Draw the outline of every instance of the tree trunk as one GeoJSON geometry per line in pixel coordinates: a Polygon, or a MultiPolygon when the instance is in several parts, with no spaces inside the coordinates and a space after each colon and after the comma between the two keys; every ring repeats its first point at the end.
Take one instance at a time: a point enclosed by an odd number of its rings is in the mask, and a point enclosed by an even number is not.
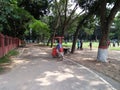
{"type": "Polygon", "coordinates": [[[107,62],[108,54],[108,36],[109,32],[110,28],[109,30],[110,27],[108,22],[104,22],[107,21],[104,19],[102,23],[101,21],[101,24],[102,36],[99,43],[98,51],[97,60],[103,62],[107,62]],[[106,21],[104,21],[104,20],[105,20],[106,21]]]}
{"type": "Polygon", "coordinates": [[[86,23],[87,23],[87,19],[88,19],[93,15],[90,13],[86,15],[83,19],[79,21],[77,28],[74,34],[73,42],[72,46],[71,53],[74,53],[77,39],[80,31],[80,29],[82,26],[83,25],[86,23]]]}
{"type": "Polygon", "coordinates": [[[106,12],[107,8],[106,10],[107,0],[102,0],[100,8],[100,18],[101,26],[102,34],[102,38],[101,38],[98,50],[97,60],[103,62],[107,62],[108,52],[108,40],[107,42],[108,38],[109,31],[110,25],[111,25],[114,18],[117,12],[119,11],[120,7],[120,0],[116,0],[116,1],[113,8],[111,10],[109,16],[108,14],[108,18],[106,14],[107,10],[106,12]]]}
{"type": "Polygon", "coordinates": [[[108,46],[107,39],[108,35],[106,34],[104,34],[100,40],[100,41],[98,49],[97,60],[103,62],[107,62],[108,54],[108,46]]]}
{"type": "Polygon", "coordinates": [[[71,53],[74,53],[75,49],[76,43],[78,37],[78,33],[76,32],[79,32],[79,28],[75,33],[74,35],[73,42],[72,46],[71,53]]]}
{"type": "Polygon", "coordinates": [[[51,38],[50,36],[47,43],[47,45],[48,47],[51,39],[51,38]]]}
{"type": "Polygon", "coordinates": [[[57,29],[54,29],[54,31],[52,35],[51,36],[51,49],[53,46],[53,42],[54,44],[53,40],[55,36],[57,29]]]}
{"type": "Polygon", "coordinates": [[[52,37],[51,40],[51,49],[53,46],[53,38],[55,37],[52,37]]]}
{"type": "Polygon", "coordinates": [[[108,44],[107,46],[108,33],[109,29],[107,28],[109,28],[106,15],[106,6],[107,2],[108,1],[104,0],[101,2],[100,9],[100,18],[101,28],[102,34],[99,44],[98,51],[97,60],[103,62],[107,62],[108,52],[108,44]]]}

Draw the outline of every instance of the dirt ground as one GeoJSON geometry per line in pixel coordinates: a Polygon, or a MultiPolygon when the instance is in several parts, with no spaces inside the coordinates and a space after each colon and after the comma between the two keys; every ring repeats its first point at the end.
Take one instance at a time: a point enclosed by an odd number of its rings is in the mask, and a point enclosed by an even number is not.
{"type": "MultiPolygon", "coordinates": [[[[120,51],[110,51],[109,49],[108,54],[108,62],[106,63],[104,63],[96,61],[97,53],[97,49],[91,49],[93,50],[86,49],[82,49],[84,50],[76,50],[74,54],[71,54],[65,55],[65,58],[73,60],[81,64],[82,65],[86,66],[86,67],[96,71],[105,75],[119,82],[120,82],[120,51]]],[[[44,50],[49,53],[51,52],[51,48],[47,48],[45,46],[45,48],[43,47],[44,50]]]]}
{"type": "Polygon", "coordinates": [[[113,79],[118,81],[119,83],[120,81],[120,58],[119,60],[120,56],[120,51],[111,51],[113,52],[109,51],[108,60],[108,62],[106,63],[104,63],[96,61],[97,54],[97,50],[95,49],[91,50],[87,49],[85,49],[81,51],[79,50],[78,50],[73,54],[67,56],[67,58],[69,58],[89,68],[105,75],[108,76],[113,79]]]}

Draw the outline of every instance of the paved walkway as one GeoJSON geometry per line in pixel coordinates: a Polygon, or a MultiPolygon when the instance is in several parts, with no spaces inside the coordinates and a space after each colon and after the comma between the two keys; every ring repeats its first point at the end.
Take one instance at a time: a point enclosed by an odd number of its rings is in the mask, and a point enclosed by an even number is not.
{"type": "Polygon", "coordinates": [[[108,83],[100,77],[93,72],[86,68],[80,65],[70,61],[66,59],[63,61],[58,61],[50,56],[51,55],[45,52],[39,47],[35,46],[35,47],[32,46],[24,49],[21,49],[22,54],[20,54],[20,56],[16,58],[14,58],[15,64],[14,68],[9,72],[5,74],[0,75],[0,90],[116,90],[108,83]]]}

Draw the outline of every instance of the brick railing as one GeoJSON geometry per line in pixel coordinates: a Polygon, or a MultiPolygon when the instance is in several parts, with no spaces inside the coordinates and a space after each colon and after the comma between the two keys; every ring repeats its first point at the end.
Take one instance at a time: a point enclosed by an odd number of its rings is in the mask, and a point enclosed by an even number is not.
{"type": "Polygon", "coordinates": [[[0,59],[2,57],[6,54],[11,50],[19,46],[20,44],[21,46],[21,40],[17,38],[10,37],[5,35],[4,37],[4,35],[0,33],[0,59]]]}

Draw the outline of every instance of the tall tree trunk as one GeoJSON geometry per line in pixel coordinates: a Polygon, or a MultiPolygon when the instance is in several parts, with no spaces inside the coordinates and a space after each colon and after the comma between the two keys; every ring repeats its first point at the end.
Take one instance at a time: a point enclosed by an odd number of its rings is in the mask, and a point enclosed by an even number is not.
{"type": "Polygon", "coordinates": [[[101,28],[102,34],[99,44],[98,51],[97,60],[103,62],[107,62],[108,51],[107,47],[108,48],[107,44],[108,34],[108,29],[109,31],[108,26],[106,15],[106,7],[107,1],[106,0],[102,0],[100,7],[100,18],[101,28]]]}
{"type": "Polygon", "coordinates": [[[91,17],[93,15],[90,13],[86,15],[83,19],[79,21],[77,28],[74,34],[72,47],[71,52],[72,53],[74,53],[77,39],[80,31],[80,27],[81,28],[83,24],[87,23],[87,21],[86,23],[87,19],[91,17]]]}
{"type": "Polygon", "coordinates": [[[48,47],[51,40],[52,36],[50,36],[47,43],[47,45],[48,47]]]}
{"type": "Polygon", "coordinates": [[[120,8],[120,0],[116,0],[114,7],[112,8],[109,15],[108,16],[107,18],[106,11],[107,0],[103,0],[101,1],[100,12],[100,20],[101,24],[102,36],[100,40],[98,51],[97,60],[103,62],[109,62],[107,61],[108,55],[108,42],[107,44],[108,40],[109,29],[116,14],[119,10],[120,8]]]}
{"type": "Polygon", "coordinates": [[[53,40],[55,36],[56,32],[56,28],[51,37],[51,47],[53,47],[53,40]]]}
{"type": "MultiPolygon", "coordinates": [[[[103,62],[107,62],[108,52],[108,32],[107,32],[103,34],[100,40],[98,49],[97,60],[103,62]]],[[[108,26],[107,26],[105,27],[104,27],[103,31],[109,31],[108,26]],[[107,28],[106,29],[106,27],[107,27],[107,28]]]]}

